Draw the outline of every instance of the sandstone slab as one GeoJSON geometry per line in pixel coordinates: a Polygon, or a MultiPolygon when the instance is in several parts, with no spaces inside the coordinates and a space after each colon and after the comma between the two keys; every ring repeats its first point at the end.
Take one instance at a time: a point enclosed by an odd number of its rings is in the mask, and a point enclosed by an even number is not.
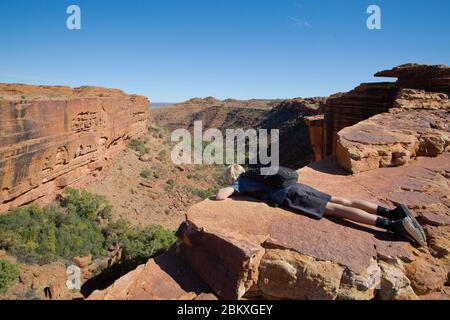
{"type": "MultiPolygon", "coordinates": [[[[381,295],[386,299],[416,299],[418,295],[441,291],[445,283],[448,266],[445,261],[433,258],[430,253],[420,253],[408,241],[378,229],[348,222],[328,219],[318,221],[249,199],[237,198],[221,202],[208,200],[192,207],[187,214],[187,224],[179,232],[181,243],[179,248],[180,256],[187,261],[205,282],[222,298],[233,299],[259,294],[270,298],[317,299],[370,299],[381,295]],[[379,288],[370,285],[380,271],[379,262],[397,260],[405,264],[404,268],[393,269],[385,265],[383,285],[379,288]],[[432,266],[436,276],[427,278],[426,272],[417,272],[417,276],[407,270],[427,270],[427,266],[432,266]],[[426,259],[419,258],[424,254],[426,259]]],[[[382,168],[352,176],[343,171],[332,158],[300,170],[300,181],[323,191],[338,196],[365,199],[391,207],[393,195],[402,195],[401,199],[415,211],[426,212],[435,208],[448,193],[448,179],[445,173],[449,170],[450,155],[446,153],[434,158],[421,158],[408,166],[396,168],[382,168]],[[430,201],[417,205],[417,200],[426,195],[430,201]]],[[[448,246],[440,240],[439,245],[448,246]]]]}
{"type": "Polygon", "coordinates": [[[391,77],[398,78],[397,82],[401,87],[405,88],[420,89],[429,91],[442,92],[450,94],[450,67],[446,65],[431,65],[409,64],[405,64],[389,70],[382,71],[375,74],[378,77],[391,77]]]}

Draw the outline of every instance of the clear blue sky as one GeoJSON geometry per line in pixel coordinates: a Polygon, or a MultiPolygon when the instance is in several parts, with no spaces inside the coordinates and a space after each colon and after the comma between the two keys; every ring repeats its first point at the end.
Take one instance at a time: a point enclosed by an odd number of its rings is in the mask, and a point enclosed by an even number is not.
{"type": "Polygon", "coordinates": [[[446,0],[269,0],[159,0],[46,0],[1,0],[0,5],[0,82],[16,82],[36,84],[93,85],[120,88],[128,92],[146,95],[153,101],[180,101],[196,96],[215,96],[219,98],[282,98],[325,95],[351,89],[361,82],[374,81],[373,74],[377,71],[408,62],[435,64],[450,64],[450,1],[446,0]],[[82,30],[70,32],[66,27],[66,8],[71,4],[80,5],[82,12],[82,30]],[[371,31],[366,28],[366,10],[369,4],[378,4],[382,10],[382,30],[371,31]]]}

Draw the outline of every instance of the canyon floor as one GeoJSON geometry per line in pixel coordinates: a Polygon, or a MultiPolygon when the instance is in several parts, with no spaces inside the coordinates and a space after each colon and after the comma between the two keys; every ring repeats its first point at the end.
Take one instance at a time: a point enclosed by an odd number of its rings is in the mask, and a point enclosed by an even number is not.
{"type": "MultiPolygon", "coordinates": [[[[211,196],[220,185],[221,181],[222,166],[174,165],[170,159],[171,145],[169,132],[159,127],[153,134],[149,132],[141,138],[145,141],[149,151],[143,156],[129,148],[124,150],[123,155],[113,166],[110,171],[98,180],[88,185],[85,189],[90,192],[106,196],[109,200],[113,207],[113,219],[124,219],[137,226],[145,226],[155,224],[174,230],[184,221],[187,209],[207,196],[211,196]]],[[[151,123],[152,128],[157,128],[155,124],[151,123]]]]}

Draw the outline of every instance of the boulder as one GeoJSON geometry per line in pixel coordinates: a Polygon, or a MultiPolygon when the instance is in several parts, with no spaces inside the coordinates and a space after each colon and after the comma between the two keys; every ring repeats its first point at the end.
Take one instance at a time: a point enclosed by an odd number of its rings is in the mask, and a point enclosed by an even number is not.
{"type": "MultiPolygon", "coordinates": [[[[364,83],[349,92],[332,96],[327,101],[323,108],[324,120],[320,122],[313,121],[310,128],[314,143],[322,140],[322,147],[314,146],[315,158],[319,159],[331,155],[335,155],[338,151],[339,132],[344,129],[355,125],[376,115],[387,112],[391,109],[397,108],[437,110],[448,109],[450,89],[450,67],[445,65],[427,65],[407,64],[388,70],[380,72],[374,75],[380,77],[391,77],[398,78],[397,82],[364,83]]],[[[388,137],[384,134],[384,139],[403,139],[403,137],[388,137]]],[[[373,157],[376,153],[370,153],[368,149],[364,156],[373,157]]],[[[409,156],[400,154],[397,158],[405,157],[399,161],[403,161],[409,156]]],[[[424,135],[423,145],[427,145],[427,139],[424,135]]],[[[373,134],[373,131],[365,133],[365,137],[373,134]]],[[[431,141],[432,147],[436,145],[436,141],[431,141]]],[[[435,139],[434,135],[431,140],[435,139]]]]}
{"type": "Polygon", "coordinates": [[[141,266],[114,282],[114,284],[103,290],[99,290],[95,291],[89,296],[89,300],[192,300],[202,294],[202,297],[209,297],[210,291],[201,279],[182,261],[173,255],[169,253],[150,260],[145,264],[141,266]]]}
{"type": "Polygon", "coordinates": [[[288,250],[273,249],[267,250],[259,266],[260,272],[258,284],[261,291],[267,296],[271,297],[291,299],[326,300],[332,300],[336,299],[338,295],[344,268],[337,264],[329,261],[320,261],[308,256],[302,255],[294,251],[288,250]]]}
{"type": "Polygon", "coordinates": [[[405,276],[403,264],[399,261],[397,261],[396,265],[384,261],[380,261],[379,265],[381,269],[381,274],[380,291],[379,298],[383,300],[417,300],[418,298],[411,286],[410,280],[405,276]]]}
{"type": "MultiPolygon", "coordinates": [[[[398,237],[377,229],[352,223],[330,219],[318,221],[252,200],[239,198],[222,202],[208,200],[192,207],[187,214],[187,221],[178,233],[182,241],[178,248],[178,253],[221,298],[236,299],[259,295],[267,298],[290,299],[371,299],[378,297],[385,299],[415,299],[421,295],[443,290],[449,268],[445,260],[434,258],[428,250],[422,254],[409,243],[398,237]],[[428,268],[434,274],[426,275],[428,268]],[[392,260],[401,262],[391,265],[392,260]]],[[[447,179],[444,174],[449,170],[450,155],[446,153],[435,158],[420,158],[407,167],[383,168],[353,176],[347,175],[331,158],[300,170],[300,181],[336,196],[361,198],[389,206],[392,200],[399,200],[421,212],[432,210],[449,192],[448,185],[443,189],[443,184],[447,179]],[[418,206],[416,198],[420,195],[428,201],[418,206]]],[[[449,247],[441,241],[439,245],[449,247]]]]}

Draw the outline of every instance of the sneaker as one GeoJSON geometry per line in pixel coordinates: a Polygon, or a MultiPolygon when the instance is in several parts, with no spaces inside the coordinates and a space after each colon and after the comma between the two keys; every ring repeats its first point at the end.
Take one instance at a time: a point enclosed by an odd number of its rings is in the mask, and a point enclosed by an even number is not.
{"type": "Polygon", "coordinates": [[[404,236],[413,241],[421,245],[421,246],[425,246],[427,245],[426,238],[424,238],[420,229],[418,229],[410,218],[404,218],[404,219],[396,221],[391,224],[390,230],[394,232],[404,236]]]}
{"type": "Polygon", "coordinates": [[[392,211],[392,212],[398,220],[404,219],[405,218],[409,218],[412,222],[413,223],[415,228],[421,232],[421,236],[424,240],[426,244],[427,241],[426,234],[421,226],[414,216],[412,214],[407,206],[403,204],[395,203],[393,204],[395,204],[397,208],[392,211]]]}

